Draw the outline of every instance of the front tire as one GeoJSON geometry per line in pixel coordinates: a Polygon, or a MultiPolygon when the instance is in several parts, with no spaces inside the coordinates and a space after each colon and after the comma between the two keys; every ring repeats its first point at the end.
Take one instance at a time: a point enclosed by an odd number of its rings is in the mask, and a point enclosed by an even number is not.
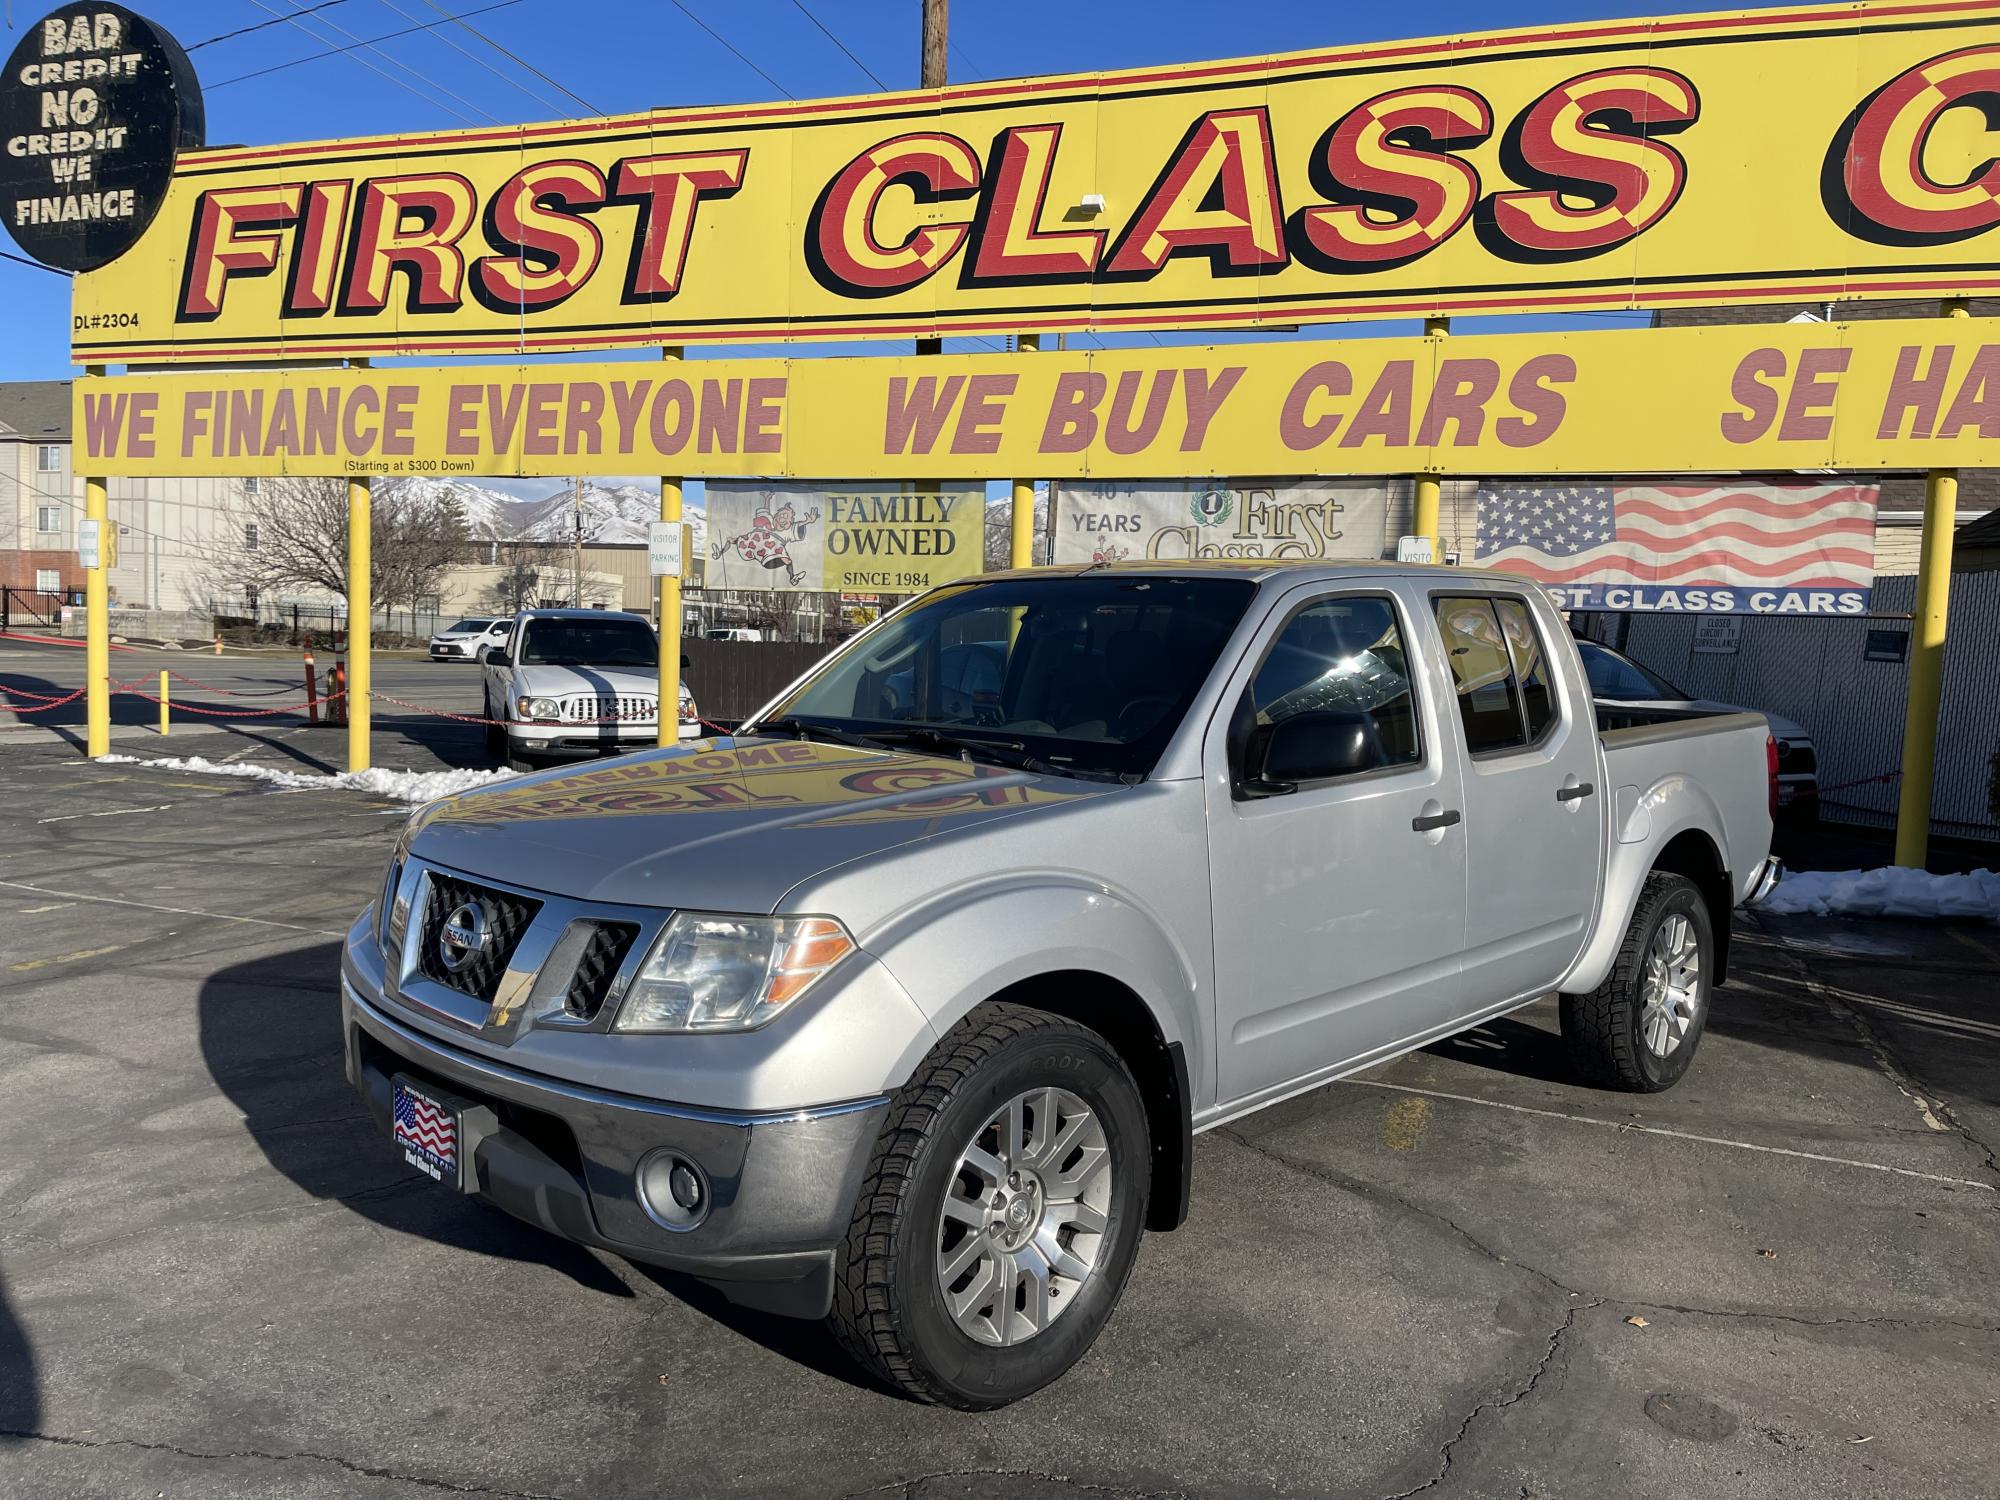
{"type": "Polygon", "coordinates": [[[514,750],[510,745],[507,750],[506,761],[508,769],[520,773],[530,773],[543,768],[542,762],[537,758],[522,752],[514,750]]]}
{"type": "Polygon", "coordinates": [[[1560,999],[1561,1029],[1576,1067],[1590,1082],[1630,1092],[1660,1092],[1673,1086],[1687,1072],[1704,1031],[1710,1005],[1716,949],[1709,910],[1698,888],[1684,876],[1658,871],[1648,875],[1616,962],[1603,984],[1588,994],[1565,994],[1560,999]]]}
{"type": "Polygon", "coordinates": [[[1146,1216],[1151,1155],[1145,1107],[1125,1062],[1101,1036],[1076,1023],[1022,1005],[983,1006],[949,1032],[892,1104],[838,1256],[831,1323],[836,1338],[864,1367],[912,1398],[974,1411],[1002,1406],[1048,1384],[1076,1364],[1108,1321],[1131,1269],[1146,1216]]]}

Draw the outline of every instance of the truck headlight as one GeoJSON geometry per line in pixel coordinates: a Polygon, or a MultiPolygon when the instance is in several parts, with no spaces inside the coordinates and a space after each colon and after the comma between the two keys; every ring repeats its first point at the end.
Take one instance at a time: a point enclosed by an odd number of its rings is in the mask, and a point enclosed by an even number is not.
{"type": "Polygon", "coordinates": [[[618,1031],[671,1033],[748,1031],[766,1024],[857,946],[839,921],[824,917],[755,917],[679,912],[670,920],[626,995],[613,1029],[618,1031]]]}
{"type": "Polygon", "coordinates": [[[523,697],[518,700],[518,709],[521,717],[530,720],[558,720],[561,716],[561,706],[557,700],[545,697],[523,697]]]}

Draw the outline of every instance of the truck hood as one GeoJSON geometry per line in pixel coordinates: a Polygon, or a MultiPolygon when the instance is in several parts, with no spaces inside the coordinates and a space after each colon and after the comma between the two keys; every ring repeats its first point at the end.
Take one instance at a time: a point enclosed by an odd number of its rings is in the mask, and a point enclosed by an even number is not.
{"type": "Polygon", "coordinates": [[[540,773],[446,798],[419,811],[410,848],[417,857],[463,872],[578,899],[658,907],[769,913],[794,885],[839,865],[990,821],[1119,791],[1115,784],[1039,775],[943,757],[773,738],[703,740],[584,767],[540,773]]]}
{"type": "Polygon", "coordinates": [[[513,668],[515,691],[522,696],[562,697],[579,694],[606,696],[636,696],[655,697],[659,688],[655,671],[585,666],[526,665],[513,668]]]}

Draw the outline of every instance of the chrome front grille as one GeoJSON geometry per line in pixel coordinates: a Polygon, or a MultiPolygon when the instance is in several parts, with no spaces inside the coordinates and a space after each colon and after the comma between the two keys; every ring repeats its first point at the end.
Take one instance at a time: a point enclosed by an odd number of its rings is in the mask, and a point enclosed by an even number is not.
{"type": "Polygon", "coordinates": [[[569,1015],[585,1020],[593,1018],[603,1004],[615,976],[638,935],[638,925],[624,922],[590,922],[591,935],[572,973],[565,993],[564,1008],[569,1015]]]}
{"type": "Polygon", "coordinates": [[[384,999],[449,1022],[506,1046],[531,1027],[601,1030],[611,1024],[619,997],[673,912],[629,905],[583,901],[472,878],[409,856],[391,873],[387,886],[390,916],[382,944],[391,969],[384,999]],[[461,938],[472,925],[480,929],[479,953],[467,960],[461,938]],[[454,933],[449,940],[444,927],[457,914],[454,933]],[[476,905],[477,915],[460,910],[476,905]]]}
{"type": "Polygon", "coordinates": [[[588,723],[601,720],[648,720],[655,717],[657,699],[648,697],[599,695],[585,696],[571,696],[563,702],[563,720],[572,723],[588,723]]]}
{"type": "Polygon", "coordinates": [[[517,946],[542,904],[524,896],[432,872],[417,952],[418,968],[425,978],[490,1004],[517,946]],[[462,908],[481,913],[480,945],[456,970],[446,962],[444,936],[447,921],[462,908]]]}

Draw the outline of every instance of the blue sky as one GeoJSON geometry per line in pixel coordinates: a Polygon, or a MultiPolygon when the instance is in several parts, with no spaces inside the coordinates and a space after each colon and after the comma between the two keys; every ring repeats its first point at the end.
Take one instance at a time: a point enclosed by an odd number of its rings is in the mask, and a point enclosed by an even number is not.
{"type": "MultiPolygon", "coordinates": [[[[210,144],[271,142],[587,114],[568,89],[599,111],[849,93],[914,85],[918,72],[918,0],[439,0],[439,4],[554,80],[545,82],[455,26],[417,30],[440,17],[424,0],[143,0],[135,6],[188,46],[205,90],[210,144]],[[352,44],[402,32],[369,50],[352,44]]],[[[1241,5],[1192,0],[958,0],[952,7],[951,81],[1198,60],[1410,35],[1437,35],[1573,19],[1645,15],[1678,8],[1611,0],[1442,0],[1422,9],[1286,0],[1241,5]]],[[[67,377],[67,287],[59,276],[0,260],[0,380],[67,377]]],[[[43,8],[33,0],[12,0],[13,32],[0,31],[0,51],[9,51],[43,8]]],[[[1301,329],[1302,338],[1411,331],[1411,323],[1301,329]]],[[[1548,319],[1459,319],[1468,331],[1550,325],[1548,319]]],[[[1610,314],[1589,319],[1592,327],[1637,320],[1610,314]]]]}

